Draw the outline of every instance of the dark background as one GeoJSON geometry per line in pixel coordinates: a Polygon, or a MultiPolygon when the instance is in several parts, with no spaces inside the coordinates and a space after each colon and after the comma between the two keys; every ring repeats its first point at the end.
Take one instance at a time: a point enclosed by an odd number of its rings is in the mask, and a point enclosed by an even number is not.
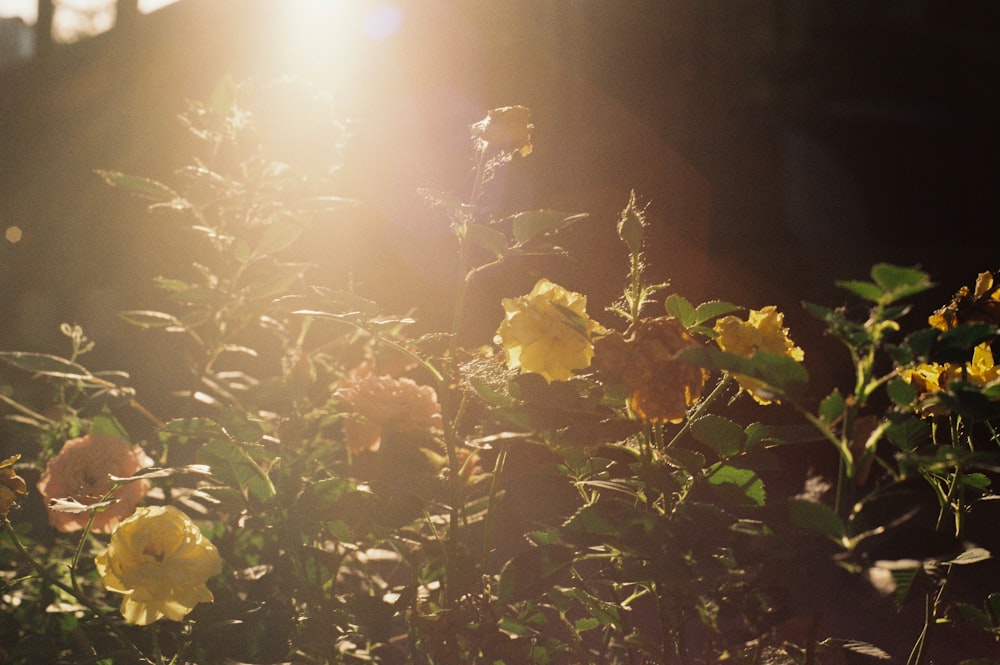
{"type": "MultiPolygon", "coordinates": [[[[595,313],[617,296],[627,265],[613,225],[632,188],[649,205],[651,278],[667,280],[692,301],[720,298],[753,307],[781,306],[822,394],[846,360],[800,307],[802,299],[834,306],[846,301],[834,280],[865,278],[876,260],[921,266],[940,284],[913,316],[914,325],[980,271],[997,267],[1000,4],[939,0],[852,2],[841,0],[547,0],[401,0],[391,4],[403,12],[401,30],[393,37],[360,43],[347,58],[315,57],[292,68],[281,62],[275,30],[288,3],[253,0],[183,0],[147,16],[124,15],[113,31],[69,45],[39,43],[37,58],[0,71],[0,227],[19,225],[25,236],[18,244],[0,243],[0,348],[65,351],[58,323],[78,322],[97,343],[94,361],[149,379],[143,338],[115,317],[117,311],[158,305],[149,280],[186,264],[175,233],[147,217],[141,203],[107,187],[92,173],[98,167],[163,178],[190,159],[192,144],[175,119],[188,99],[206,99],[219,78],[300,74],[329,87],[352,128],[343,191],[367,201],[367,215],[356,228],[319,231],[305,251],[319,281],[341,281],[348,272],[387,307],[445,322],[454,256],[446,224],[420,202],[416,187],[467,193],[472,166],[467,128],[493,107],[520,103],[533,109],[536,152],[494,181],[489,199],[499,212],[548,207],[592,215],[563,238],[577,259],[548,265],[517,265],[486,277],[473,294],[468,340],[487,342],[499,319],[499,297],[525,292],[541,272],[588,296],[595,313]],[[378,260],[358,262],[370,250],[378,260]]],[[[331,42],[344,26],[328,25],[331,42]]]]}

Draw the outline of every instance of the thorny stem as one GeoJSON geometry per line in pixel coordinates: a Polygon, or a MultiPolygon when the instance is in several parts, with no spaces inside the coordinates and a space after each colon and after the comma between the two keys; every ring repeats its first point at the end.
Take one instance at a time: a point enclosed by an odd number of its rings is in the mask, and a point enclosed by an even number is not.
{"type": "Polygon", "coordinates": [[[672,447],[690,428],[692,422],[696,421],[723,392],[726,387],[730,384],[732,378],[730,374],[724,373],[716,386],[708,396],[700,402],[681,427],[666,446],[668,448],[672,447]]]}

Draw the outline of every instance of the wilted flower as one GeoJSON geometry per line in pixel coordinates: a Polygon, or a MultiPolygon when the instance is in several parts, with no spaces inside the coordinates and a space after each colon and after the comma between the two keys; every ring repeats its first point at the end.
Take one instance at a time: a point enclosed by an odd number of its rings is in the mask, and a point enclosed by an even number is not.
{"type": "MultiPolygon", "coordinates": [[[[1000,368],[995,365],[990,342],[985,342],[974,347],[972,360],[966,364],[940,363],[923,363],[901,370],[900,376],[916,390],[921,401],[918,410],[924,415],[945,415],[951,411],[948,407],[934,400],[926,401],[928,397],[946,389],[952,381],[964,381],[980,387],[996,382],[1000,377],[1000,368]]],[[[973,291],[965,285],[952,297],[951,301],[928,317],[928,323],[934,328],[945,331],[961,325],[980,323],[1000,325],[1000,285],[995,282],[993,273],[987,271],[979,273],[973,291]]]]}
{"type": "MultiPolygon", "coordinates": [[[[786,356],[798,362],[804,360],[804,352],[790,339],[787,328],[783,327],[783,314],[777,311],[776,306],[767,306],[759,310],[750,310],[747,321],[731,315],[720,318],[713,327],[717,334],[716,343],[724,351],[748,358],[759,352],[786,356]]],[[[749,392],[758,403],[767,404],[772,401],[766,385],[754,378],[736,374],[735,378],[742,388],[749,392]]]]}
{"type": "Polygon", "coordinates": [[[941,330],[947,330],[962,324],[979,323],[987,323],[1000,326],[1000,284],[995,283],[993,274],[987,271],[979,274],[972,294],[968,287],[964,286],[955,294],[950,302],[936,311],[927,319],[930,325],[941,330]]]}
{"type": "MultiPolygon", "coordinates": [[[[66,442],[59,454],[50,460],[38,483],[38,489],[47,502],[56,499],[71,499],[83,504],[97,504],[113,488],[109,475],[128,478],[153,463],[139,446],[131,446],[122,438],[107,434],[89,434],[66,442]]],[[[147,480],[136,480],[119,487],[113,495],[115,503],[97,512],[91,529],[96,532],[108,533],[121,519],[130,515],[149,490],[151,483],[147,480]]],[[[58,531],[68,532],[79,530],[85,527],[90,518],[90,512],[68,512],[49,509],[49,522],[58,531]]]]}
{"type": "Polygon", "coordinates": [[[589,367],[594,354],[593,336],[603,332],[603,328],[586,314],[586,296],[573,292],[542,278],[527,295],[516,298],[504,298],[502,304],[506,314],[493,340],[502,346],[508,367],[526,373],[538,373],[549,382],[570,379],[573,371],[589,367]]]}
{"type": "Polygon", "coordinates": [[[27,488],[24,479],[17,475],[13,466],[19,459],[21,455],[14,455],[0,462],[0,516],[6,516],[9,512],[12,506],[16,503],[18,495],[27,495],[27,488]]]}
{"type": "Polygon", "coordinates": [[[511,106],[494,109],[489,111],[487,117],[471,126],[472,137],[483,144],[483,149],[492,154],[517,154],[524,158],[532,153],[531,135],[532,129],[530,110],[523,106],[511,106]]]}
{"type": "Polygon", "coordinates": [[[708,372],[692,364],[676,359],[677,354],[684,349],[697,346],[696,342],[676,319],[666,316],[638,321],[625,337],[616,333],[597,340],[595,362],[599,367],[618,375],[630,389],[629,407],[640,419],[651,422],[681,422],[688,408],[700,398],[708,372]]]}
{"type": "Polygon", "coordinates": [[[342,422],[349,447],[355,454],[367,450],[374,452],[379,449],[384,429],[399,432],[436,432],[442,429],[441,408],[435,391],[432,387],[418,384],[409,378],[397,379],[388,375],[377,375],[365,364],[353,372],[336,390],[333,396],[341,402],[343,410],[352,414],[342,422]]]}
{"type": "Polygon", "coordinates": [[[222,571],[222,561],[215,546],[205,538],[188,516],[173,506],[140,507],[113,530],[107,551],[95,558],[97,570],[109,592],[125,594],[120,610],[126,620],[137,625],[148,625],[163,617],[180,622],[199,602],[213,602],[214,596],[204,583],[222,571]]]}

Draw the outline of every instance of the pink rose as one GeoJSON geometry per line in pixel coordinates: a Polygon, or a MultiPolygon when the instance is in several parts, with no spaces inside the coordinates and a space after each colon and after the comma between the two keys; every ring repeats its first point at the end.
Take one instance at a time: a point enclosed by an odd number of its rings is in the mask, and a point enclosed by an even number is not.
{"type": "MultiPolygon", "coordinates": [[[[66,442],[59,454],[50,460],[36,487],[47,502],[56,499],[71,499],[86,505],[99,502],[113,487],[108,475],[130,477],[153,462],[138,446],[132,446],[120,437],[104,434],[90,434],[66,442]]],[[[114,494],[115,503],[97,512],[92,527],[93,532],[109,533],[118,522],[133,513],[136,507],[150,489],[151,483],[147,480],[136,480],[118,488],[114,494]]],[[[49,509],[49,523],[62,533],[84,529],[90,518],[90,512],[69,512],[49,509]]]]}
{"type": "Polygon", "coordinates": [[[344,411],[352,413],[343,423],[348,445],[355,454],[366,450],[377,451],[380,446],[383,430],[388,429],[399,432],[436,432],[442,429],[441,408],[434,389],[429,386],[419,384],[407,378],[397,379],[388,375],[377,376],[365,365],[352,372],[348,379],[344,380],[334,394],[341,404],[344,411]]]}

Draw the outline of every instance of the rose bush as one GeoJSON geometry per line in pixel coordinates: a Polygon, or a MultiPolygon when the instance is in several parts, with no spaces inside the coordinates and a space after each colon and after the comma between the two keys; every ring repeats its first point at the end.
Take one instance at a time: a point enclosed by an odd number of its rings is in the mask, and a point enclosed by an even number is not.
{"type": "MultiPolygon", "coordinates": [[[[417,313],[399,317],[364,297],[354,283],[319,284],[297,251],[311,225],[367,223],[361,203],[330,194],[333,172],[316,169],[312,151],[306,173],[273,160],[289,151],[260,145],[259,122],[276,128],[268,100],[297,86],[225,81],[205,105],[193,101],[183,120],[205,149],[169,183],[112,171],[99,172],[108,184],[142,198],[164,226],[174,220],[197,261],[176,276],[157,276],[160,305],[121,313],[160,370],[168,353],[188,372],[166,397],[148,403],[125,372],[91,369],[87,354],[94,346],[78,326],[63,325],[70,349],[58,353],[0,351],[5,382],[0,493],[0,658],[6,663],[194,664],[271,663],[423,665],[710,663],[981,662],[995,653],[1000,592],[988,574],[970,591],[967,573],[990,566],[1000,425],[996,274],[986,271],[918,326],[907,324],[913,297],[933,288],[931,276],[916,268],[877,263],[867,279],[840,281],[850,306],[803,305],[822,332],[843,344],[852,386],[820,386],[810,380],[798,322],[793,336],[777,306],[749,309],[718,299],[697,304],[648,276],[646,211],[632,192],[616,224],[626,268],[621,296],[603,307],[543,276],[529,292],[506,291],[485,315],[495,335],[469,343],[459,334],[469,294],[484,274],[525,257],[556,256],[581,214],[544,209],[497,216],[482,193],[501,168],[514,168],[532,152],[532,117],[526,107],[497,108],[470,129],[474,168],[469,196],[421,190],[454,234],[458,266],[451,329],[420,329],[417,313]]],[[[326,119],[330,97],[306,86],[293,94],[326,119]]]]}

